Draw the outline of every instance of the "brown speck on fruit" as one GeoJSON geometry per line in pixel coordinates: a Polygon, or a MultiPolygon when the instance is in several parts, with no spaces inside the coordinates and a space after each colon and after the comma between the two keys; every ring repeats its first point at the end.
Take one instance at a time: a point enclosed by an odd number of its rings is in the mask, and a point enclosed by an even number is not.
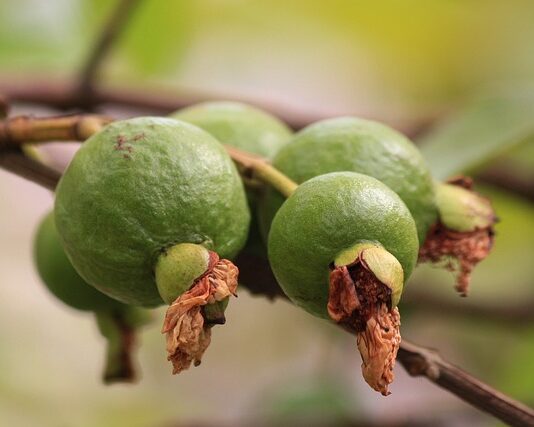
{"type": "Polygon", "coordinates": [[[139,134],[138,134],[133,137],[133,141],[136,142],[140,140],[146,139],[145,138],[145,133],[141,133],[139,134]]]}
{"type": "Polygon", "coordinates": [[[419,262],[444,263],[446,268],[451,271],[457,271],[457,282],[455,287],[462,297],[467,296],[472,271],[477,264],[487,257],[493,245],[494,237],[494,233],[493,226],[475,230],[470,232],[457,232],[449,229],[439,222],[430,229],[424,244],[420,249],[419,256],[419,262]]]}
{"type": "Polygon", "coordinates": [[[236,290],[238,282],[238,269],[233,263],[225,259],[220,260],[216,253],[210,251],[210,262],[208,268],[204,274],[198,278],[189,290],[177,298],[168,308],[163,326],[162,333],[166,334],[168,359],[173,365],[173,375],[189,368],[192,363],[197,367],[201,362],[202,355],[210,344],[212,324],[206,324],[201,307],[226,299],[231,295],[236,296],[236,290]]]}
{"type": "Polygon", "coordinates": [[[335,267],[330,274],[330,282],[328,306],[328,313],[334,321],[357,334],[357,343],[362,359],[362,374],[367,383],[375,390],[385,396],[389,395],[388,386],[394,379],[393,369],[401,340],[400,333],[400,315],[397,308],[391,308],[391,290],[377,279],[373,273],[362,263],[361,255],[350,265],[335,267]]]}

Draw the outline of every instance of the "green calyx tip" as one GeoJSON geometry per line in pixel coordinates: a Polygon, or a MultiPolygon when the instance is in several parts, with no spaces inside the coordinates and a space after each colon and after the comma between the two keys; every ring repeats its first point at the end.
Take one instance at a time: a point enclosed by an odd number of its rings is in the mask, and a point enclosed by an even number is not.
{"type": "Polygon", "coordinates": [[[400,300],[403,289],[404,281],[404,272],[401,264],[395,257],[378,243],[368,242],[361,242],[341,252],[334,260],[334,265],[337,267],[351,264],[358,260],[363,263],[364,267],[371,271],[379,281],[391,289],[391,303],[392,307],[396,307],[400,300]]]}
{"type": "Polygon", "coordinates": [[[495,214],[489,201],[472,191],[456,185],[443,183],[436,184],[436,201],[441,222],[449,229],[460,232],[468,232],[489,227],[495,222],[495,214]]]}
{"type": "Polygon", "coordinates": [[[199,244],[182,243],[169,248],[158,257],[155,268],[155,277],[158,290],[161,297],[167,304],[171,304],[176,298],[189,289],[196,279],[204,274],[208,268],[210,256],[208,250],[199,244]]]}
{"type": "Polygon", "coordinates": [[[361,252],[366,249],[377,247],[382,247],[377,243],[363,241],[358,243],[351,247],[344,250],[337,255],[334,261],[334,265],[337,267],[343,266],[351,264],[359,257],[361,252]]]}
{"type": "Polygon", "coordinates": [[[206,324],[211,325],[220,325],[226,323],[225,312],[227,305],[228,307],[229,297],[225,298],[225,299],[203,306],[203,313],[206,324]]]}

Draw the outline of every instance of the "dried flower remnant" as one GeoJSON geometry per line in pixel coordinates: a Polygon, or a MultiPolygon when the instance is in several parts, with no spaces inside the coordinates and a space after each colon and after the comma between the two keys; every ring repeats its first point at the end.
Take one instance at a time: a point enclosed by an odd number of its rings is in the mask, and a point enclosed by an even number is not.
{"type": "Polygon", "coordinates": [[[202,308],[207,305],[221,302],[231,295],[237,296],[236,291],[238,280],[238,268],[228,260],[219,258],[216,253],[210,251],[210,259],[209,266],[205,273],[195,281],[189,290],[178,297],[168,308],[163,326],[162,333],[166,334],[166,342],[168,359],[173,365],[173,374],[177,374],[190,367],[192,362],[197,367],[201,362],[202,355],[210,344],[212,323],[206,321],[202,308]]]}
{"type": "MultiPolygon", "coordinates": [[[[357,343],[362,359],[362,374],[367,383],[375,390],[385,396],[389,395],[388,387],[394,380],[393,370],[398,349],[401,341],[400,330],[400,315],[396,306],[392,305],[393,300],[397,303],[401,292],[393,292],[391,286],[398,287],[399,270],[395,268],[393,273],[387,274],[385,270],[377,271],[377,260],[386,254],[393,258],[389,253],[378,247],[373,247],[361,250],[354,262],[346,265],[334,266],[330,274],[330,288],[328,306],[328,313],[333,320],[348,329],[357,333],[357,343]],[[392,294],[398,294],[394,299],[392,294]]],[[[402,286],[402,274],[399,281],[402,286]]],[[[388,265],[389,258],[384,264],[388,265]]]]}
{"type": "Polygon", "coordinates": [[[472,180],[462,177],[437,186],[436,193],[439,212],[439,222],[431,227],[424,244],[420,249],[419,262],[444,263],[447,269],[457,272],[456,290],[463,296],[467,296],[472,272],[475,266],[481,261],[487,257],[493,245],[494,237],[494,225],[497,219],[489,200],[472,191],[472,180]]]}

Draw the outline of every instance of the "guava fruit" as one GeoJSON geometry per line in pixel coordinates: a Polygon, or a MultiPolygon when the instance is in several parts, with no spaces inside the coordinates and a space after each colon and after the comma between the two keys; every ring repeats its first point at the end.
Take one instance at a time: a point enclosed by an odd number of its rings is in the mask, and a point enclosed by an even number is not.
{"type": "Polygon", "coordinates": [[[237,269],[227,258],[233,258],[246,242],[250,217],[243,185],[235,167],[222,145],[208,133],[193,125],[169,118],[146,117],[114,122],[87,140],[76,154],[58,184],[55,205],[56,224],[64,248],[75,269],[86,281],[104,293],[124,303],[151,306],[171,302],[164,327],[167,338],[169,358],[173,363],[175,373],[188,368],[192,362],[199,363],[201,354],[209,344],[210,321],[205,322],[202,306],[220,303],[235,291],[237,283],[237,269]],[[180,280],[190,274],[176,275],[170,283],[165,270],[176,266],[191,271],[189,263],[193,257],[200,257],[196,264],[206,267],[194,280],[180,280]],[[201,250],[191,250],[196,244],[201,250]],[[184,264],[180,257],[189,261],[184,264]]]}
{"type": "Polygon", "coordinates": [[[268,242],[269,259],[274,273],[285,294],[297,305],[316,316],[330,319],[358,333],[358,345],[363,361],[362,369],[365,379],[375,389],[387,395],[388,384],[393,380],[392,368],[400,341],[400,319],[397,307],[404,284],[416,264],[419,246],[416,225],[408,209],[397,194],[377,179],[353,172],[335,172],[313,178],[300,185],[278,210],[272,222],[268,242]]]}
{"type": "Polygon", "coordinates": [[[276,154],[278,150],[288,142],[292,135],[291,130],[280,120],[268,113],[244,103],[225,101],[212,101],[198,104],[179,110],[169,116],[192,124],[207,131],[222,143],[271,159],[276,154]]]}
{"type": "MultiPolygon", "coordinates": [[[[377,122],[353,117],[341,117],[319,121],[296,133],[290,143],[281,148],[273,160],[273,166],[298,183],[302,183],[311,178],[326,173],[340,171],[351,171],[371,176],[381,181],[397,193],[409,209],[417,225],[419,241],[423,243],[429,228],[437,219],[434,190],[434,182],[422,156],[412,142],[401,134],[390,128],[377,122]]],[[[279,207],[283,203],[283,199],[275,190],[269,190],[260,209],[260,224],[263,234],[266,236],[273,217],[279,207]]]]}
{"type": "Polygon", "coordinates": [[[131,358],[131,352],[136,342],[136,329],[148,320],[147,313],[139,308],[125,305],[103,294],[85,282],[71,265],[61,245],[54,223],[54,215],[52,211],[41,220],[34,242],[34,258],[38,272],[43,282],[53,295],[65,304],[77,310],[94,312],[100,330],[108,342],[108,352],[106,365],[103,378],[106,383],[130,381],[135,379],[134,367],[131,358]]]}
{"type": "MultiPolygon", "coordinates": [[[[191,123],[207,131],[222,143],[266,158],[271,160],[279,149],[288,143],[293,133],[283,122],[269,113],[243,103],[227,101],[212,101],[198,104],[179,110],[171,114],[170,117],[191,123]]],[[[254,266],[262,263],[267,265],[267,257],[266,248],[260,233],[257,221],[256,208],[258,192],[247,188],[247,194],[251,211],[251,221],[249,235],[246,243],[237,260],[243,268],[240,280],[246,287],[247,283],[258,280],[254,266]]],[[[264,272],[264,276],[270,273],[267,267],[264,272]]],[[[257,283],[249,287],[253,290],[257,283]]]]}

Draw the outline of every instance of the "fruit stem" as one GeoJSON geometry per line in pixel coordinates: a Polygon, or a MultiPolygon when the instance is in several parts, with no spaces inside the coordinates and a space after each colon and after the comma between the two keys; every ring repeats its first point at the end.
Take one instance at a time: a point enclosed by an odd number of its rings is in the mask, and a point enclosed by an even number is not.
{"type": "Polygon", "coordinates": [[[62,116],[39,118],[28,116],[17,116],[0,121],[0,148],[10,148],[19,147],[22,143],[37,142],[64,141],[83,141],[102,129],[106,125],[112,121],[112,119],[101,115],[69,115],[62,116]]]}
{"type": "Polygon", "coordinates": [[[142,315],[140,310],[133,307],[129,307],[123,310],[118,310],[95,313],[99,329],[101,333],[107,340],[107,353],[105,367],[103,375],[103,380],[105,384],[110,384],[120,382],[135,382],[137,375],[132,359],[132,352],[136,344],[136,328],[147,321],[146,315],[142,315]]]}
{"type": "Polygon", "coordinates": [[[243,151],[231,146],[225,145],[226,150],[230,156],[239,167],[242,175],[255,178],[266,184],[271,186],[287,198],[293,193],[298,186],[299,185],[275,168],[265,159],[259,156],[243,151]]]}

